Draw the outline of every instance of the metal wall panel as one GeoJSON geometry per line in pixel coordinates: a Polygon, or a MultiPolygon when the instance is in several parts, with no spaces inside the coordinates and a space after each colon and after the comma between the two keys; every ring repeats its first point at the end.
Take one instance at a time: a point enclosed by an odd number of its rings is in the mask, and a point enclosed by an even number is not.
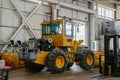
{"type": "Polygon", "coordinates": [[[35,33],[38,34],[39,37],[43,36],[42,35],[41,29],[40,31],[36,30],[35,33]]]}
{"type": "Polygon", "coordinates": [[[2,0],[0,0],[0,8],[2,5],[2,0]]]}
{"type": "Polygon", "coordinates": [[[0,13],[2,18],[0,18],[2,23],[0,25],[2,25],[12,27],[18,27],[19,26],[21,22],[21,18],[17,15],[16,11],[13,10],[0,8],[1,10],[1,12],[0,13]]]}
{"type": "MultiPolygon", "coordinates": [[[[25,2],[21,0],[15,0],[16,4],[18,5],[21,10],[21,11],[25,11],[25,2]]],[[[13,5],[12,3],[12,5],[11,8],[13,5]]],[[[14,6],[13,8],[15,9],[14,6]]]]}
{"type": "MultiPolygon", "coordinates": [[[[2,0],[2,7],[4,8],[11,9],[15,9],[15,8],[11,2],[10,0],[2,0]]],[[[24,1],[20,0],[15,0],[15,1],[18,5],[21,10],[24,11],[25,8],[24,7],[25,4],[24,1]]]]}
{"type": "MultiPolygon", "coordinates": [[[[45,19],[46,21],[46,16],[44,15],[38,15],[40,14],[36,15],[38,14],[34,15],[29,19],[29,22],[32,28],[35,29],[40,29],[40,25],[45,19]]],[[[24,13],[24,15],[28,16],[28,13],[24,13]]],[[[49,16],[47,19],[50,20],[49,16]]],[[[23,19],[22,22],[24,22],[23,19]]],[[[25,25],[27,26],[26,23],[25,25]]]]}
{"type": "Polygon", "coordinates": [[[35,24],[36,19],[35,21],[35,15],[33,15],[29,20],[30,25],[31,23],[32,28],[34,28],[35,24]]]}
{"type": "MultiPolygon", "coordinates": [[[[0,0],[0,5],[3,7],[0,7],[0,34],[1,38],[0,36],[0,41],[7,41],[10,37],[17,29],[22,23],[23,21],[21,17],[15,9],[13,5],[10,0],[0,0]]],[[[46,18],[45,12],[46,14],[46,12],[50,12],[50,7],[48,6],[42,5],[44,6],[41,6],[35,14],[31,17],[29,21],[32,27],[39,37],[41,37],[41,28],[40,23],[44,21],[46,18]]],[[[22,11],[22,13],[23,13],[26,18],[34,8],[37,7],[38,4],[33,3],[24,1],[22,0],[15,0],[16,3],[22,11]]],[[[28,30],[27,32],[25,28],[23,28],[18,34],[15,38],[15,40],[19,39],[23,41],[31,37],[31,36],[28,30]]],[[[49,15],[48,18],[49,19],[50,19],[49,15]]]]}
{"type": "MultiPolygon", "coordinates": [[[[0,8],[0,19],[2,19],[2,9],[0,8]]],[[[2,6],[2,0],[0,0],[0,7],[2,6]]],[[[2,22],[2,20],[0,20],[0,25],[2,22]]]]}
{"type": "Polygon", "coordinates": [[[14,28],[12,28],[4,27],[0,26],[0,41],[7,41],[10,36],[10,34],[14,34],[13,33],[14,28]]]}
{"type": "Polygon", "coordinates": [[[14,39],[15,41],[20,40],[24,41],[28,40],[31,36],[29,33],[29,31],[25,29],[22,29],[19,33],[14,39]]]}
{"type": "Polygon", "coordinates": [[[78,16],[77,19],[80,20],[84,21],[88,21],[89,16],[88,13],[78,12],[78,16]]]}
{"type": "MultiPolygon", "coordinates": [[[[15,41],[20,40],[25,41],[32,37],[29,32],[29,30],[22,29],[19,33],[14,39],[15,41]]],[[[39,37],[41,37],[41,34],[39,33],[42,33],[38,30],[34,30],[35,33],[38,34],[39,37]]]]}
{"type": "Polygon", "coordinates": [[[21,18],[17,15],[16,11],[13,11],[12,15],[13,13],[13,26],[16,27],[20,26],[20,25],[22,22],[21,18]]]}
{"type": "MultiPolygon", "coordinates": [[[[34,7],[38,5],[38,4],[33,3],[29,2],[26,2],[25,0],[25,2],[21,0],[15,0],[16,4],[18,5],[21,10],[21,11],[26,12],[31,12],[34,8],[34,7]]],[[[15,10],[15,9],[10,0],[2,0],[2,7],[5,8],[15,10]]],[[[35,13],[40,14],[44,14],[45,12],[49,12],[50,11],[49,8],[50,10],[49,6],[42,5],[44,6],[39,7],[41,8],[35,13]]]]}
{"type": "MultiPolygon", "coordinates": [[[[4,5],[3,6],[4,8],[2,10],[3,16],[2,25],[8,26],[12,26],[17,27],[20,25],[22,20],[21,19],[18,13],[16,13],[18,12],[14,10],[16,9],[11,9],[13,8],[9,6],[11,5],[7,5],[5,4],[9,4],[11,3],[7,3],[10,1],[7,2],[6,0],[2,0],[5,1],[3,3],[4,5]],[[8,17],[9,19],[6,21],[6,20],[8,17]]],[[[43,21],[43,17],[45,21],[45,16],[46,18],[45,13],[45,11],[49,12],[50,11],[48,6],[43,6],[41,7],[40,8],[34,15],[34,16],[31,17],[30,22],[33,27],[36,26],[36,24],[34,23],[38,22],[40,23],[38,23],[37,23],[37,27],[39,28],[38,24],[39,24],[43,21]],[[38,17],[33,17],[36,16],[38,17]],[[39,20],[41,21],[36,21],[39,20]]],[[[37,4],[34,3],[24,2],[20,0],[15,0],[18,5],[23,12],[24,16],[27,17],[37,5],[37,4]],[[19,1],[19,5],[18,3],[19,1]]]]}
{"type": "MultiPolygon", "coordinates": [[[[0,36],[3,38],[0,38],[0,41],[6,41],[10,38],[10,34],[13,34],[14,30],[15,32],[17,28],[12,28],[4,27],[0,27],[0,36]],[[4,38],[3,36],[4,34],[4,38]]],[[[19,33],[14,39],[15,41],[20,40],[25,41],[32,37],[30,34],[29,30],[27,29],[21,29],[19,33]]],[[[41,30],[39,28],[38,30],[34,30],[35,32],[35,34],[36,32],[38,36],[41,37],[41,30]]]]}
{"type": "Polygon", "coordinates": [[[72,15],[73,19],[77,19],[78,15],[76,14],[79,12],[75,11],[72,11],[72,15]]]}
{"type": "Polygon", "coordinates": [[[89,4],[88,1],[79,0],[78,5],[85,8],[89,8],[89,4]]]}
{"type": "Polygon", "coordinates": [[[14,11],[13,10],[3,9],[2,10],[2,24],[0,25],[9,26],[13,26],[13,13],[14,11]]]}
{"type": "Polygon", "coordinates": [[[42,16],[38,15],[35,15],[35,20],[34,18],[35,22],[34,29],[40,29],[40,26],[41,22],[45,21],[44,20],[44,16],[40,15],[42,16]]]}
{"type": "Polygon", "coordinates": [[[64,0],[64,2],[68,3],[72,3],[72,0],[64,0]]]}
{"type": "Polygon", "coordinates": [[[65,16],[71,18],[72,16],[72,10],[63,8],[61,8],[59,12],[59,16],[64,17],[65,16]]]}
{"type": "Polygon", "coordinates": [[[46,12],[50,12],[50,7],[48,6],[44,6],[44,5],[40,7],[36,13],[38,14],[45,15],[46,12]]]}
{"type": "Polygon", "coordinates": [[[78,12],[74,11],[70,10],[71,9],[63,8],[61,7],[59,11],[59,12],[58,16],[61,17],[65,17],[63,16],[77,20],[86,21],[90,20],[89,19],[89,14],[87,13],[82,12],[78,11],[80,12],[76,11],[78,12]]]}
{"type": "Polygon", "coordinates": [[[11,9],[15,9],[10,0],[2,0],[2,7],[4,8],[11,9]]]}
{"type": "Polygon", "coordinates": [[[25,10],[23,11],[30,12],[34,9],[34,7],[37,5],[32,3],[26,2],[25,1],[24,8],[25,10]]]}
{"type": "MultiPolygon", "coordinates": [[[[89,2],[88,1],[80,0],[60,0],[61,2],[65,2],[65,3],[77,5],[81,7],[88,8],[89,8],[89,2]]],[[[59,2],[58,1],[58,3],[59,3],[59,2]]]]}

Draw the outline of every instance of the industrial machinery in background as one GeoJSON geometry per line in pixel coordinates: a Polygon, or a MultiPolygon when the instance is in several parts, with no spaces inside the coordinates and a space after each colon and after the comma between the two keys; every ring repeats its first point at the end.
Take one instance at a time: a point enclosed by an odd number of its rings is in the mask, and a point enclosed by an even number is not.
{"type": "Polygon", "coordinates": [[[44,22],[40,25],[42,25],[42,38],[40,39],[29,39],[28,42],[28,50],[27,59],[25,60],[26,64],[26,67],[27,71],[38,72],[40,71],[46,66],[51,73],[59,73],[64,72],[64,71],[72,66],[74,62],[82,68],[82,69],[87,70],[91,70],[93,68],[95,60],[94,55],[94,54],[88,47],[84,46],[83,46],[80,44],[84,41],[83,40],[79,40],[79,41],[73,39],[74,23],[72,20],[66,19],[57,19],[59,20],[47,21],[49,22],[44,22]]]}
{"type": "MultiPolygon", "coordinates": [[[[111,24],[110,26],[108,22],[107,25],[104,36],[104,55],[101,55],[99,59],[100,59],[100,64],[99,62],[100,66],[100,70],[99,68],[100,73],[105,75],[105,76],[109,75],[114,76],[120,76],[120,52],[119,43],[120,39],[119,41],[120,35],[119,34],[120,30],[119,29],[120,25],[117,27],[117,28],[113,26],[111,28],[111,24]],[[116,28],[117,30],[115,30],[116,28]]],[[[120,24],[120,21],[119,23],[120,24]]]]}
{"type": "Polygon", "coordinates": [[[14,40],[10,40],[10,42],[5,43],[8,45],[9,45],[7,49],[1,54],[1,59],[4,60],[5,60],[6,67],[7,66],[13,67],[11,68],[13,69],[18,68],[25,67],[24,59],[23,55],[24,57],[24,51],[23,50],[26,48],[21,49],[23,48],[21,47],[25,45],[23,44],[21,44],[23,43],[19,40],[15,42],[14,40]],[[21,51],[21,50],[22,50],[22,51],[21,51]]]}
{"type": "MultiPolygon", "coordinates": [[[[106,33],[109,34],[113,33],[114,31],[115,33],[114,22],[115,21],[107,20],[103,19],[105,20],[98,20],[97,18],[96,23],[97,23],[96,28],[95,37],[95,41],[92,42],[92,51],[94,51],[95,59],[95,67],[99,67],[99,61],[100,63],[99,59],[100,61],[99,57],[100,55],[104,55],[104,35],[106,35],[106,33]]],[[[104,57],[101,57],[102,61],[104,61],[104,57]]],[[[117,26],[117,30],[118,32],[118,28],[117,26]]]]}

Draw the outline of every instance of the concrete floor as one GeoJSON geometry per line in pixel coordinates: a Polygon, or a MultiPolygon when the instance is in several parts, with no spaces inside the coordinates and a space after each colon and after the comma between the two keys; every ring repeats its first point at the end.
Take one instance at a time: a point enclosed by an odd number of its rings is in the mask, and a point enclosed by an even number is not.
{"type": "Polygon", "coordinates": [[[117,78],[113,77],[99,77],[100,73],[99,75],[99,71],[98,69],[94,69],[90,71],[85,71],[78,67],[79,66],[74,66],[72,67],[71,68],[71,69],[64,72],[65,73],[55,74],[50,74],[50,72],[46,72],[45,69],[38,73],[29,73],[24,70],[26,69],[19,69],[10,71],[9,80],[114,80],[112,79],[116,80],[120,80],[120,79],[118,76],[117,78]]]}

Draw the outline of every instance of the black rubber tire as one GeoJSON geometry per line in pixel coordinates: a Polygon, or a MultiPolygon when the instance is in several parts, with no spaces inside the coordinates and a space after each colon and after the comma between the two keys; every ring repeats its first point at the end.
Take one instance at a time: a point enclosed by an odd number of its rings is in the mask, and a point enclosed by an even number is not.
{"type": "Polygon", "coordinates": [[[69,68],[72,67],[74,63],[75,62],[71,63],[68,63],[67,68],[67,69],[71,69],[69,68]]]}
{"type": "Polygon", "coordinates": [[[94,53],[90,50],[83,50],[83,54],[82,52],[80,62],[80,67],[85,70],[91,70],[93,67],[95,62],[94,53]],[[91,55],[93,59],[93,62],[90,66],[87,62],[86,59],[89,54],[91,55]]]}
{"type": "Polygon", "coordinates": [[[30,60],[26,60],[26,71],[31,72],[40,72],[45,66],[46,65],[41,65],[33,62],[30,60]]]}
{"type": "Polygon", "coordinates": [[[59,49],[53,49],[49,54],[47,58],[47,67],[50,72],[54,74],[59,73],[61,73],[65,71],[67,66],[67,62],[65,53],[61,50],[59,49]],[[57,68],[56,64],[55,66],[55,61],[58,55],[59,56],[60,55],[64,57],[64,59],[65,63],[63,67],[61,68],[57,68]]]}

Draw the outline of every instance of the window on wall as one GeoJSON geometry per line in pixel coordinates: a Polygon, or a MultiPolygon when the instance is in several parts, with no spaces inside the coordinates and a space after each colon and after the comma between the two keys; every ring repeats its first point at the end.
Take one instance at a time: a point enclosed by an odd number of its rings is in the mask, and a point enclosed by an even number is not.
{"type": "Polygon", "coordinates": [[[112,9],[102,6],[98,6],[98,16],[99,18],[103,18],[106,19],[111,20],[115,19],[115,11],[112,9]]]}

